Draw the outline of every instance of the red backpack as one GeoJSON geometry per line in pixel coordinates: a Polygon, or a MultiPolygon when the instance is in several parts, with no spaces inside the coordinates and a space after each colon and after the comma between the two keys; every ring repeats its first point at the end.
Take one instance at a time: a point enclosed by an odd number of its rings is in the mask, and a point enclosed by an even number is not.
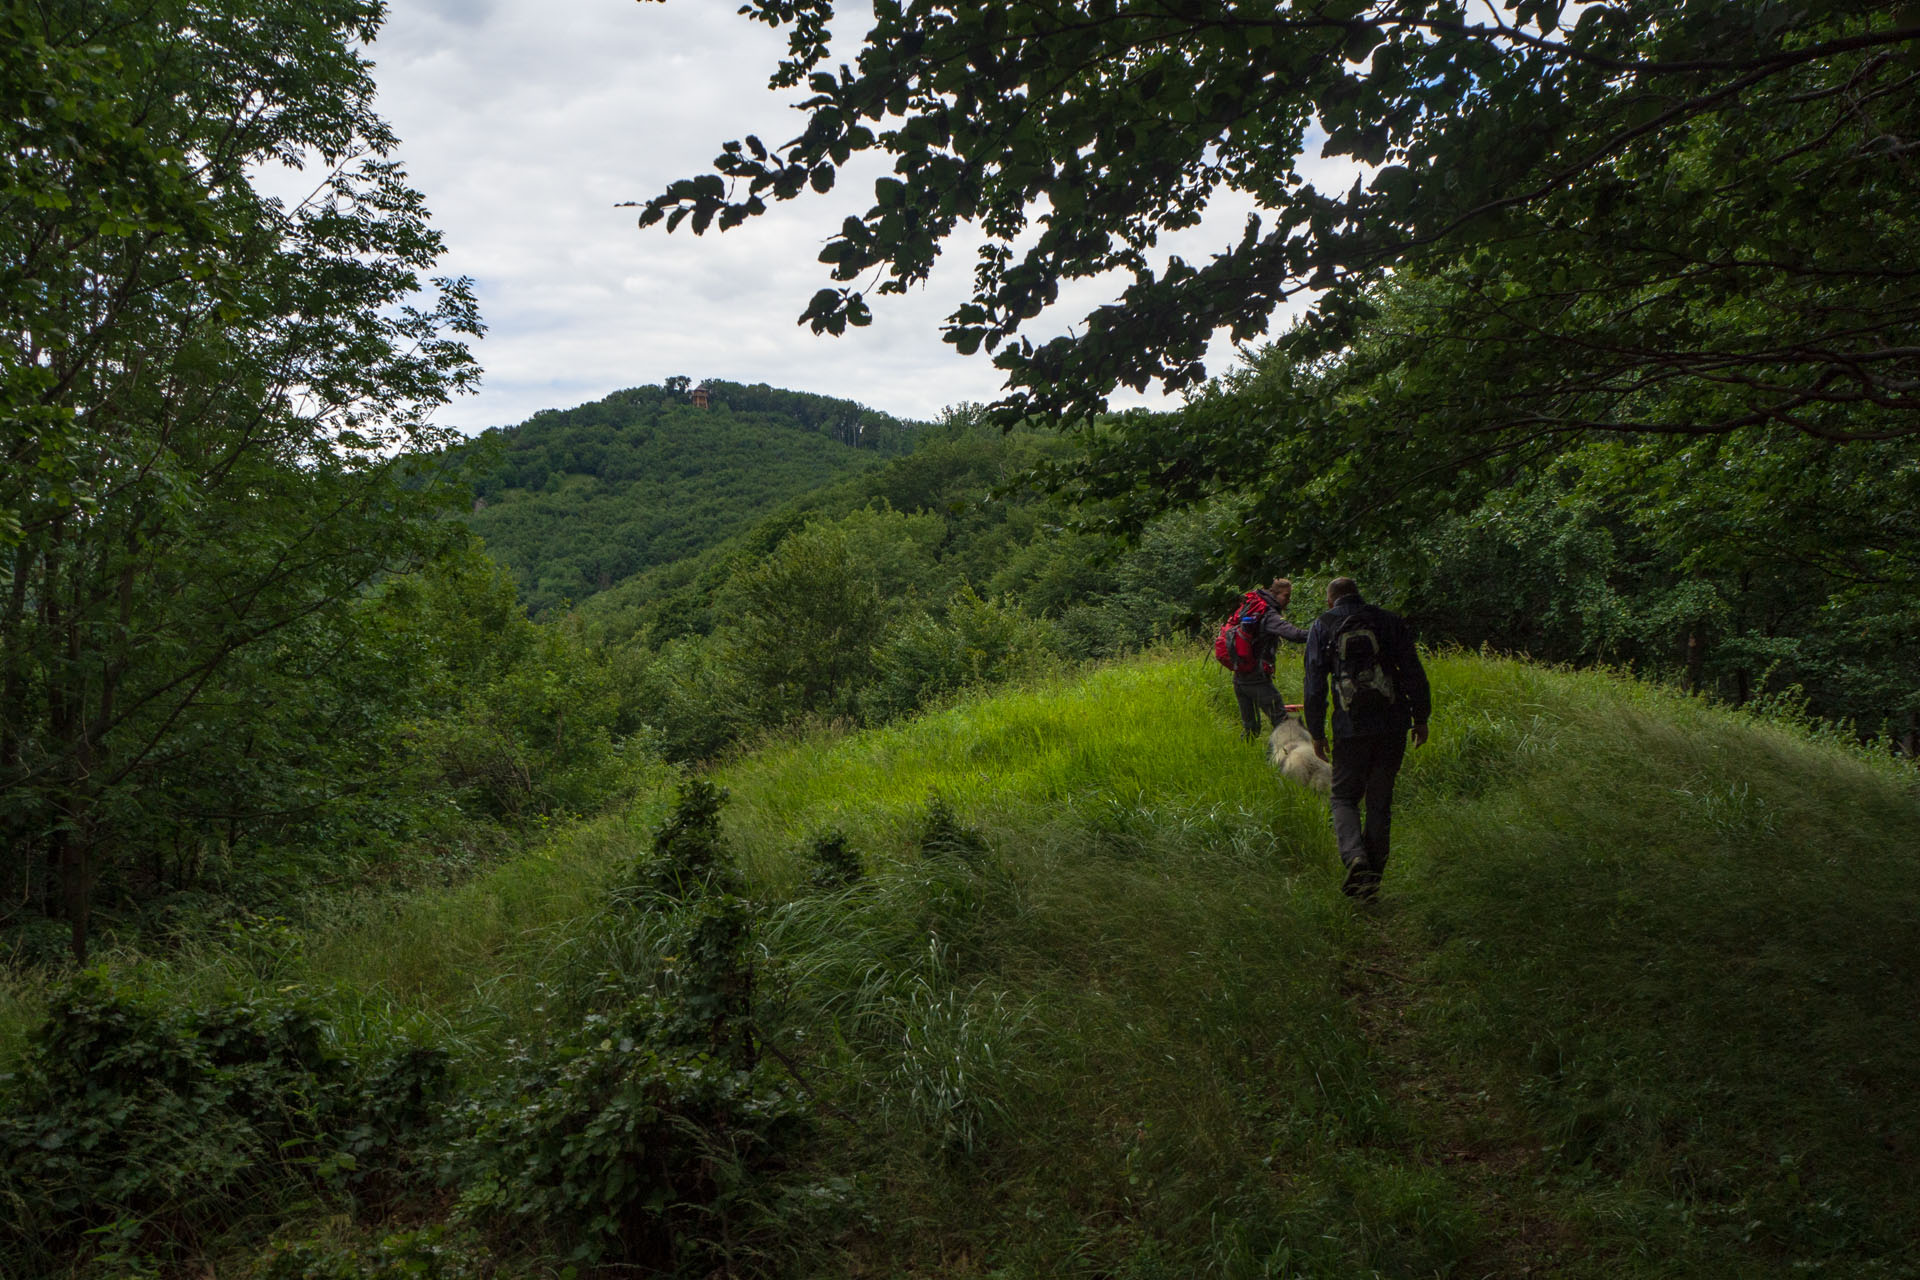
{"type": "Polygon", "coordinates": [[[1271,672],[1274,665],[1260,660],[1259,620],[1270,607],[1266,598],[1256,591],[1249,591],[1240,606],[1220,625],[1214,647],[1214,655],[1217,661],[1236,674],[1247,674],[1259,670],[1271,672]]]}

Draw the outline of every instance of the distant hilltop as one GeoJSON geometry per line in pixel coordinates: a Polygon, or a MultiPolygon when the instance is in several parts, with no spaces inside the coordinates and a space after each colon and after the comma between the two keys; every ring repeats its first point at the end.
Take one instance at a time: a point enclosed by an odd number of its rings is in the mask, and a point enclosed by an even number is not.
{"type": "Polygon", "coordinates": [[[488,429],[466,447],[479,452],[470,525],[482,536],[490,554],[513,571],[523,602],[535,613],[579,601],[652,567],[691,555],[743,528],[787,499],[909,450],[923,424],[897,418],[850,400],[753,384],[675,376],[661,384],[630,388],[576,408],[542,410],[517,426],[488,429]]]}

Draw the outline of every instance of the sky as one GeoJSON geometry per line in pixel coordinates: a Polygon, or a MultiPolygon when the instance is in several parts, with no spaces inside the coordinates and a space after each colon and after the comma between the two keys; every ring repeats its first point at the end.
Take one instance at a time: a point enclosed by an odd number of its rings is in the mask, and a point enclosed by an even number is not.
{"type": "MultiPolygon", "coordinates": [[[[967,295],[975,240],[951,244],[928,285],[901,297],[873,297],[874,324],[839,337],[817,336],[794,322],[814,291],[831,283],[816,254],[845,217],[865,211],[886,157],[848,167],[831,193],[773,205],[769,213],[725,234],[636,228],[636,210],[617,206],[656,195],[671,180],[707,171],[724,141],[755,133],[772,145],[798,135],[806,117],[790,107],[802,93],[766,88],[786,36],[738,16],[731,0],[390,0],[388,22],[367,54],[375,65],[379,108],[401,139],[399,155],[448,245],[442,273],[473,277],[488,334],[473,347],[486,372],[481,391],[440,411],[440,421],[470,431],[520,422],[542,408],[566,408],[675,375],[771,385],[852,399],[902,417],[931,418],[949,405],[997,398],[1003,379],[984,354],[964,358],[940,341],[940,322],[967,295]]],[[[1236,239],[1249,205],[1224,203],[1200,226],[1162,244],[1199,262],[1236,239]]],[[[1126,282],[1076,282],[1031,332],[1037,340],[1064,331],[1126,282]]],[[[844,21],[837,34],[849,59],[867,23],[844,21]]],[[[1209,372],[1224,372],[1233,354],[1223,338],[1209,355],[1209,372]]],[[[1121,394],[1114,404],[1170,402],[1121,394]]]]}

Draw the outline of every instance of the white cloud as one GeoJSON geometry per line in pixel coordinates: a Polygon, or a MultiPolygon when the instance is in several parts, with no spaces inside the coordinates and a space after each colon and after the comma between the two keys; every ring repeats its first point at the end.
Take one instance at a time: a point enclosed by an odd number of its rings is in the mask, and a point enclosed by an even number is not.
{"type": "MultiPolygon", "coordinates": [[[[929,286],[902,297],[876,298],[874,325],[839,338],[816,337],[794,320],[813,292],[828,282],[816,252],[847,214],[862,211],[882,160],[851,168],[831,195],[794,201],[721,236],[637,230],[634,210],[614,206],[654,195],[672,179],[706,171],[721,142],[755,132],[772,144],[797,134],[805,118],[788,107],[801,93],[769,91],[764,82],[785,47],[785,35],[739,17],[731,4],[586,0],[393,0],[387,27],[371,50],[382,110],[402,139],[401,155],[449,245],[443,270],[474,277],[489,333],[475,349],[487,373],[481,393],[446,410],[446,419],[469,429],[518,422],[540,408],[569,406],[676,374],[759,382],[851,398],[899,415],[931,416],[950,403],[995,398],[1002,379],[984,356],[960,357],[939,340],[939,323],[965,296],[972,270],[971,245],[952,245],[929,286]]],[[[1223,207],[1216,216],[1162,246],[1198,262],[1236,238],[1246,209],[1223,207]]],[[[1054,324],[1063,330],[1118,289],[1099,282],[1072,286],[1054,324]]],[[[1219,372],[1231,357],[1221,342],[1208,365],[1219,372]]],[[[842,30],[857,35],[867,24],[849,20],[842,30]]]]}

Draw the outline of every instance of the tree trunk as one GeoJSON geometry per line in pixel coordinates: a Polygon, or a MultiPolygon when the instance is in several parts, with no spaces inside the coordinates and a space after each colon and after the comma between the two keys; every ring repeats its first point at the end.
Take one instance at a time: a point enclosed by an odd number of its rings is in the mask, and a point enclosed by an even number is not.
{"type": "Polygon", "coordinates": [[[90,842],[81,831],[63,831],[54,836],[62,884],[63,907],[70,923],[70,950],[76,965],[84,966],[87,960],[92,890],[91,879],[92,871],[90,842]]]}

